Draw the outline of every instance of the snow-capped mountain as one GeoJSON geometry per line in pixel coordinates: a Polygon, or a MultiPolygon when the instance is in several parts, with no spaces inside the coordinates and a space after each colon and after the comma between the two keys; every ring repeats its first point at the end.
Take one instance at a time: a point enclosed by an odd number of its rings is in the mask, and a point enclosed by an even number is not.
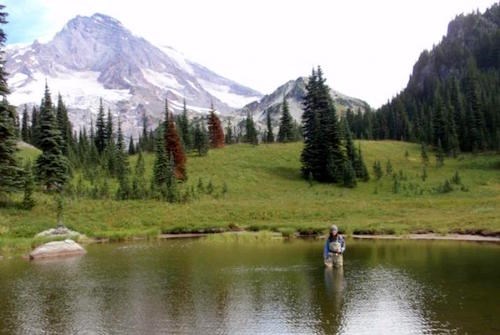
{"type": "MultiPolygon", "coordinates": [[[[272,93],[263,97],[258,101],[253,102],[240,109],[239,114],[243,116],[250,112],[256,122],[263,126],[266,122],[267,112],[269,111],[271,115],[273,125],[278,125],[278,121],[281,115],[281,107],[285,97],[289,105],[289,109],[292,116],[299,124],[303,113],[303,107],[302,102],[306,92],[306,87],[307,77],[300,77],[295,80],[291,80],[279,87],[272,93]]],[[[356,112],[359,108],[363,113],[371,107],[366,102],[360,99],[347,96],[337,91],[331,89],[330,93],[335,104],[337,110],[340,114],[350,109],[356,112]]]]}
{"type": "Polygon", "coordinates": [[[95,14],[90,17],[78,16],[68,22],[65,26],[50,42],[42,44],[36,41],[32,45],[22,46],[8,46],[6,52],[6,70],[9,74],[8,82],[11,93],[9,100],[11,104],[18,106],[25,104],[40,104],[46,79],[53,95],[60,93],[69,109],[71,120],[77,128],[84,125],[88,125],[97,112],[99,100],[102,96],[105,108],[110,108],[115,117],[119,117],[126,132],[130,134],[136,134],[140,128],[143,112],[147,115],[151,125],[155,125],[162,116],[164,108],[164,99],[168,98],[172,108],[176,111],[181,110],[184,98],[189,110],[195,113],[202,113],[207,111],[212,103],[221,114],[227,114],[263,96],[258,92],[222,77],[202,66],[187,59],[181,53],[170,47],[157,47],[140,37],[135,36],[116,19],[100,14],[95,14]]]}

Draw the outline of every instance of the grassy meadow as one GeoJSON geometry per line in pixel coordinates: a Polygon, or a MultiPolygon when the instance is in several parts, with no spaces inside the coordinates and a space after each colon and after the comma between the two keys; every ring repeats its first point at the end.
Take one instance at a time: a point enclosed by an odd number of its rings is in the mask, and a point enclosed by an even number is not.
{"type": "MultiPolygon", "coordinates": [[[[358,182],[357,188],[349,189],[327,184],[309,183],[301,178],[299,158],[303,143],[275,144],[255,146],[240,144],[210,151],[207,157],[188,156],[188,181],[180,189],[197,188],[200,178],[205,190],[211,180],[214,190],[210,195],[206,192],[187,203],[173,204],[155,200],[141,200],[120,201],[65,197],[64,222],[67,227],[85,234],[89,237],[121,240],[137,237],[154,237],[161,233],[215,231],[237,229],[278,231],[284,234],[326,231],[329,224],[336,223],[344,233],[378,233],[399,234],[425,232],[445,233],[450,232],[500,234],[500,154],[461,154],[457,159],[447,158],[443,167],[437,168],[434,155],[430,152],[426,181],[422,180],[422,164],[419,145],[392,141],[359,141],[371,176],[370,182],[358,182]],[[379,181],[375,180],[372,167],[375,159],[381,162],[385,174],[379,181]],[[457,170],[462,184],[450,184],[454,190],[443,191],[444,181],[452,179],[457,170]],[[386,175],[387,159],[391,162],[393,171],[399,178],[396,186],[393,176],[386,175]],[[223,192],[223,184],[227,184],[227,192],[223,192]]],[[[27,250],[39,242],[33,238],[35,234],[56,225],[56,206],[52,196],[36,192],[35,197],[37,204],[30,212],[11,205],[0,208],[0,254],[16,250],[27,250]]],[[[24,148],[19,153],[23,159],[34,159],[37,154],[36,149],[24,148]]],[[[150,177],[154,158],[152,153],[145,156],[147,176],[150,177]]],[[[137,157],[130,157],[130,166],[134,167],[137,157]]],[[[14,199],[22,199],[22,194],[18,194],[14,199]]]]}

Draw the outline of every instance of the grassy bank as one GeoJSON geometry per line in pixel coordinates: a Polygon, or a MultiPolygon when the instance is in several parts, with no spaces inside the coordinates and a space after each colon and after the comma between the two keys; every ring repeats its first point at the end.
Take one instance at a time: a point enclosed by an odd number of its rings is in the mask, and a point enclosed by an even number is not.
{"type": "MultiPolygon", "coordinates": [[[[456,232],[489,234],[500,233],[500,156],[493,154],[464,154],[455,159],[447,159],[443,167],[437,168],[431,152],[427,172],[428,178],[423,182],[419,145],[388,141],[360,141],[372,178],[368,183],[359,183],[356,189],[341,188],[331,185],[311,184],[301,179],[299,159],[302,143],[262,145],[255,147],[248,145],[237,145],[211,151],[207,157],[190,156],[188,160],[189,186],[196,187],[200,178],[205,186],[211,181],[215,188],[213,194],[204,196],[185,204],[170,204],[154,200],[136,201],[94,200],[84,198],[66,199],[64,217],[65,225],[90,237],[123,240],[136,236],[154,237],[161,233],[173,232],[216,231],[244,228],[248,230],[273,230],[289,234],[295,231],[312,232],[324,230],[332,222],[338,224],[345,233],[377,233],[396,234],[420,232],[434,232],[439,233],[456,232]],[[399,176],[396,185],[392,176],[384,175],[378,182],[373,176],[372,164],[379,159],[385,172],[386,162],[390,160],[394,172],[399,176]],[[460,184],[449,183],[453,190],[442,188],[446,180],[451,180],[457,170],[461,180],[460,184]],[[227,186],[227,193],[221,192],[224,182],[227,186]]],[[[12,206],[0,208],[0,249],[5,254],[11,249],[30,249],[36,233],[55,225],[55,205],[52,197],[36,192],[37,206],[29,212],[12,206]]],[[[146,155],[147,170],[150,174],[154,155],[146,155]]],[[[35,157],[36,151],[23,149],[21,154],[25,157],[35,157]]],[[[136,157],[132,157],[130,166],[134,166],[136,157]]]]}

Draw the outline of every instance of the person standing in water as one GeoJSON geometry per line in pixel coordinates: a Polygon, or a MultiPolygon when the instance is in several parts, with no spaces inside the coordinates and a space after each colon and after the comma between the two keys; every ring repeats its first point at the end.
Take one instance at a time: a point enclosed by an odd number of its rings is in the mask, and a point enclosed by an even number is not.
{"type": "Polygon", "coordinates": [[[340,256],[344,253],[346,246],[344,237],[338,233],[338,228],[336,225],[332,225],[330,229],[329,235],[325,243],[324,250],[324,256],[325,264],[333,262],[333,256],[340,256]]]}

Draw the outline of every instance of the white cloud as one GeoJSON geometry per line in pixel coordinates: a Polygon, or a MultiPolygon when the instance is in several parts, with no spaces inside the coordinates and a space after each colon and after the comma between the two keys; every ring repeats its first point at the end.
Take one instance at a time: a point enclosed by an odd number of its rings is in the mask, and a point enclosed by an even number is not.
{"type": "Polygon", "coordinates": [[[134,33],[162,45],[170,45],[216,72],[261,91],[266,94],[288,80],[301,75],[307,75],[313,66],[321,64],[330,85],[337,90],[366,100],[374,106],[379,106],[405,86],[413,65],[422,50],[438,43],[446,31],[447,24],[455,15],[477,9],[483,10],[496,1],[490,0],[409,1],[391,0],[367,1],[359,0],[344,1],[310,0],[270,1],[262,0],[244,1],[224,0],[190,0],[168,1],[146,0],[138,1],[100,0],[72,1],[64,0],[37,0],[45,9],[47,28],[44,33],[46,39],[58,31],[68,20],[77,15],[90,15],[98,11],[115,17],[134,33]]]}

